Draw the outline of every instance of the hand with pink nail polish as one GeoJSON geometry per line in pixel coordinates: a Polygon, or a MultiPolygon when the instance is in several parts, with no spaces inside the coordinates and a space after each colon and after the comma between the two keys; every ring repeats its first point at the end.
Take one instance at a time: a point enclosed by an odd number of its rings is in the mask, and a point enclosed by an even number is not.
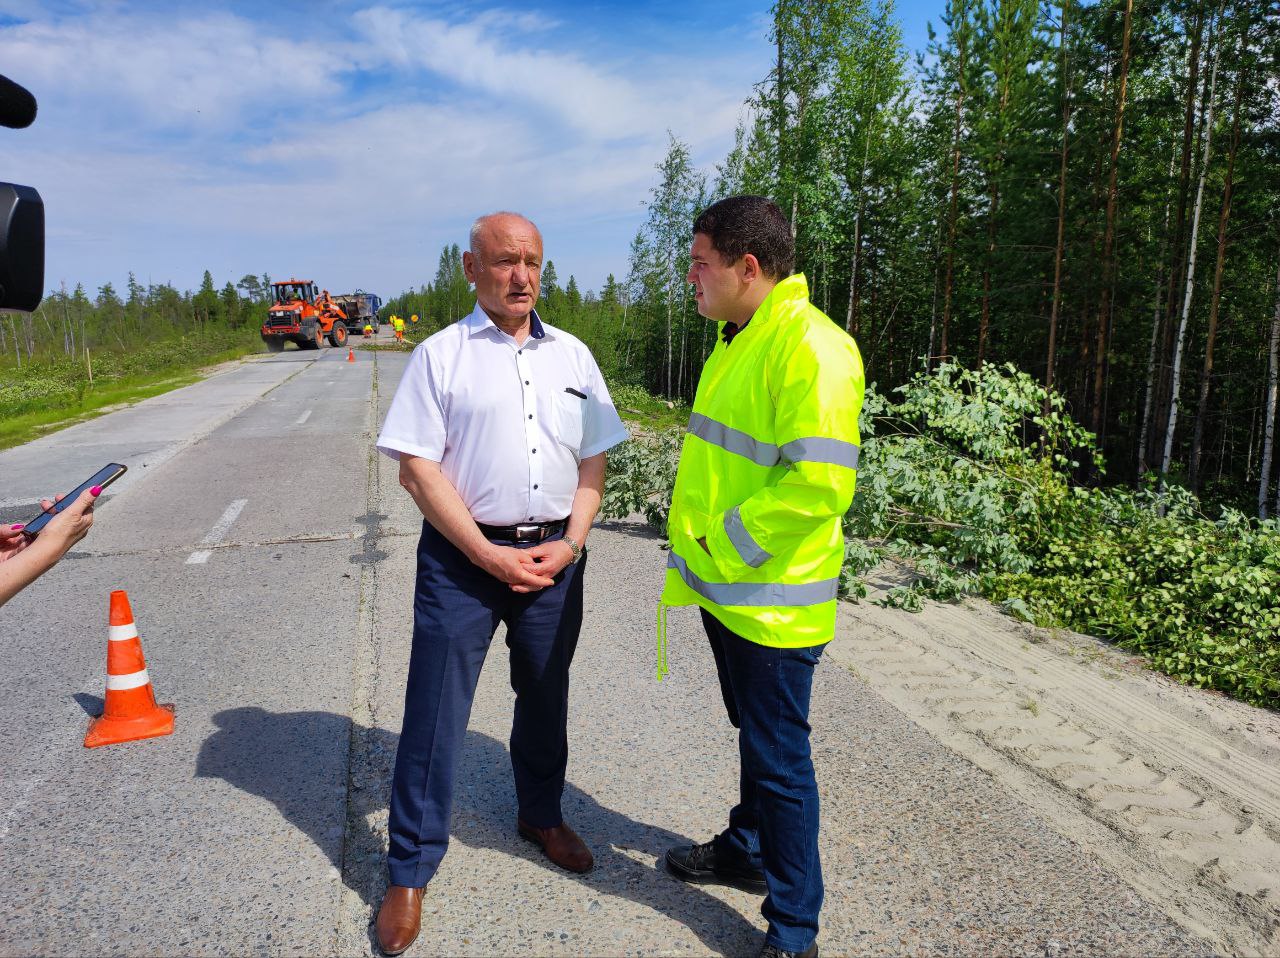
{"type": "MultiPolygon", "coordinates": [[[[53,547],[58,548],[58,559],[87,534],[93,522],[93,507],[96,499],[102,490],[102,486],[95,486],[81,494],[74,503],[66,507],[51,520],[40,533],[37,541],[53,539],[53,547]]],[[[52,509],[53,504],[44,499],[42,506],[47,512],[52,509]]],[[[61,502],[65,496],[59,494],[53,502],[61,502]]]]}
{"type": "Polygon", "coordinates": [[[3,562],[15,556],[25,548],[31,540],[22,534],[23,524],[17,524],[0,526],[0,562],[3,562]]]}

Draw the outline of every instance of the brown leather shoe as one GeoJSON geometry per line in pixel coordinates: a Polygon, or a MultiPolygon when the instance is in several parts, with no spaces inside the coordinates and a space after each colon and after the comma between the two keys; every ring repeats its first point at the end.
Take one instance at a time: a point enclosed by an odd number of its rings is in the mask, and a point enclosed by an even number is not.
{"type": "Polygon", "coordinates": [[[378,914],[375,925],[377,941],[382,952],[388,956],[397,956],[410,947],[419,935],[421,920],[421,907],[424,889],[392,885],[388,887],[378,914]]]}
{"type": "Polygon", "coordinates": [[[518,819],[518,831],[521,836],[534,843],[540,845],[549,859],[564,869],[577,873],[586,873],[593,867],[594,861],[591,852],[582,840],[568,825],[564,824],[550,828],[535,828],[518,819]]]}

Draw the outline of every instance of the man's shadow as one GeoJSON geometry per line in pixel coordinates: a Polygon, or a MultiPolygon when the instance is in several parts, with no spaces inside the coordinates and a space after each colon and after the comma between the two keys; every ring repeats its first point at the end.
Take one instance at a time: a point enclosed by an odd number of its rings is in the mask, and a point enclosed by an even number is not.
{"type": "MultiPolygon", "coordinates": [[[[197,759],[197,777],[221,778],[240,789],[271,801],[290,823],[307,834],[342,874],[344,884],[361,896],[372,917],[386,887],[385,837],[368,824],[368,815],[386,809],[398,736],[385,730],[354,725],[348,717],[322,711],[275,713],[256,707],[228,709],[213,716],[220,729],[204,741],[197,759]],[[345,833],[334,829],[332,803],[320,798],[345,782],[347,750],[354,743],[350,801],[345,833]],[[345,781],[333,781],[336,769],[345,781]]],[[[672,845],[689,844],[691,839],[618,813],[568,782],[562,799],[565,818],[592,848],[596,865],[589,874],[576,875],[550,863],[539,848],[521,839],[515,831],[516,806],[509,754],[504,743],[470,729],[457,771],[451,839],[467,846],[495,850],[524,859],[582,884],[585,895],[626,898],[688,927],[710,951],[737,954],[758,949],[760,932],[736,910],[695,885],[684,883],[666,873],[662,858],[672,845]]]]}

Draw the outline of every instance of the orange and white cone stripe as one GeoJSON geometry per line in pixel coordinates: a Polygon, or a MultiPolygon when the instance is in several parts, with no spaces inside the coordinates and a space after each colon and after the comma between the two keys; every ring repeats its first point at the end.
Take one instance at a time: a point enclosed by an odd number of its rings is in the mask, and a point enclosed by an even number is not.
{"type": "Polygon", "coordinates": [[[118,590],[111,594],[108,636],[106,693],[104,715],[91,721],[84,744],[90,747],[170,734],[174,727],[173,705],[157,705],[146,666],[140,639],[126,592],[118,590]]]}
{"type": "MultiPolygon", "coordinates": [[[[108,642],[107,689],[117,691],[133,690],[150,684],[138,631],[132,619],[127,598],[123,593],[117,593],[123,597],[120,604],[123,608],[121,613],[130,620],[120,624],[113,622],[109,627],[108,642]]],[[[113,594],[112,619],[117,615],[116,602],[113,594]]]]}

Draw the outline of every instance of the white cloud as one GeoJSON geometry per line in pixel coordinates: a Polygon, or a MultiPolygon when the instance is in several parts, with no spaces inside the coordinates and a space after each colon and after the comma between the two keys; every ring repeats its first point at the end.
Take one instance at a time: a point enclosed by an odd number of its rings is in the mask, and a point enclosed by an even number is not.
{"type": "Polygon", "coordinates": [[[41,117],[30,130],[5,134],[2,177],[36,185],[46,200],[49,234],[47,283],[123,284],[125,272],[191,286],[208,267],[219,284],[249,272],[308,272],[334,288],[359,285],[389,295],[430,279],[441,243],[465,241],[465,227],[480,210],[517,207],[544,225],[550,255],[587,288],[600,284],[606,271],[623,272],[629,244],[671,130],[708,163],[721,158],[756,68],[725,55],[711,60],[640,51],[627,61],[563,51],[574,44],[569,28],[532,12],[491,11],[449,21],[374,6],[345,19],[286,34],[232,14],[186,15],[103,12],[0,27],[0,61],[41,99],[41,117]]]}
{"type": "Polygon", "coordinates": [[[416,104],[390,107],[328,126],[320,140],[327,148],[298,150],[296,142],[282,141],[244,152],[245,162],[234,167],[211,165],[188,153],[109,150],[82,157],[63,150],[21,150],[14,176],[39,184],[50,207],[50,235],[66,213],[75,212],[77,220],[122,224],[137,229],[180,217],[200,230],[237,229],[247,236],[307,235],[376,225],[384,231],[418,222],[426,215],[442,221],[473,216],[475,209],[506,206],[579,209],[583,215],[622,208],[635,209],[653,176],[653,165],[665,145],[660,140],[613,146],[577,141],[548,145],[533,122],[519,119],[500,127],[454,107],[416,104]]]}
{"type": "Polygon", "coordinates": [[[217,13],[171,19],[99,12],[82,18],[54,21],[33,21],[0,30],[0,60],[10,78],[20,78],[42,103],[74,116],[124,119],[144,130],[172,128],[226,128],[245,114],[284,104],[294,98],[334,97],[342,91],[341,74],[352,68],[316,42],[299,42],[232,15],[217,13]]]}
{"type": "Polygon", "coordinates": [[[406,71],[431,71],[472,92],[465,94],[466,102],[501,117],[545,113],[582,134],[598,138],[623,138],[654,133],[668,127],[685,128],[699,136],[715,136],[730,129],[743,93],[714,88],[699,79],[694,70],[682,75],[638,72],[631,77],[593,65],[576,54],[529,47],[527,32],[488,15],[462,24],[413,16],[402,10],[377,7],[359,11],[352,20],[370,43],[370,53],[406,71]]]}

